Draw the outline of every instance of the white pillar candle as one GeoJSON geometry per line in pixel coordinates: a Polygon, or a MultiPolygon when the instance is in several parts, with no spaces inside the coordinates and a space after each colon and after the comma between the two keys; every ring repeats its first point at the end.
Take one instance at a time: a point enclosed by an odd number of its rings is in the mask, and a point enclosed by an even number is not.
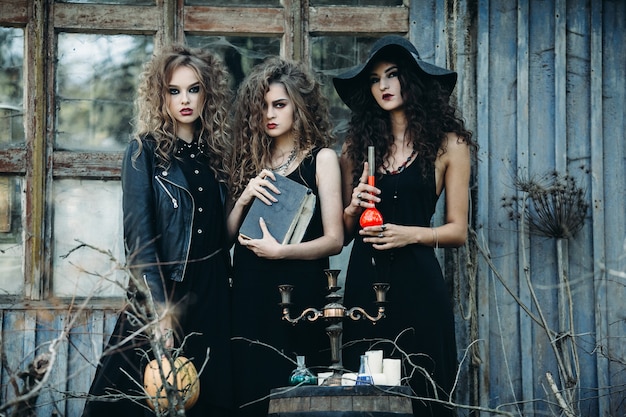
{"type": "Polygon", "coordinates": [[[353,386],[356,384],[357,374],[355,373],[344,373],[342,376],[342,386],[353,386]]]}
{"type": "Polygon", "coordinates": [[[373,381],[374,385],[388,385],[386,382],[386,375],[383,373],[373,373],[372,376],[373,381]]]}
{"type": "Polygon", "coordinates": [[[318,385],[323,385],[323,384],[327,378],[331,377],[333,374],[333,372],[321,372],[317,374],[317,377],[318,385]]]}
{"type": "Polygon", "coordinates": [[[382,373],[383,363],[383,350],[371,350],[365,352],[366,357],[367,356],[370,373],[373,374],[382,373]]]}
{"type": "Polygon", "coordinates": [[[386,384],[392,386],[396,385],[400,385],[401,377],[401,363],[400,359],[387,359],[389,358],[383,360],[383,372],[385,376],[386,380],[386,384]]]}

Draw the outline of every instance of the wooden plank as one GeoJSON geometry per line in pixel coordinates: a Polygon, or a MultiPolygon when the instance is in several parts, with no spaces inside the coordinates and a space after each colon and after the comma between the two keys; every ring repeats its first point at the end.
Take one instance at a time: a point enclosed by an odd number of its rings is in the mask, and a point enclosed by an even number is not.
{"type": "Polygon", "coordinates": [[[123,156],[123,152],[80,152],[56,151],[53,155],[53,174],[55,178],[62,178],[73,177],[99,179],[119,179],[121,174],[121,168],[123,156]]]}
{"type": "MultiPolygon", "coordinates": [[[[554,136],[556,119],[555,112],[555,38],[554,1],[547,3],[532,3],[529,7],[528,19],[530,31],[529,38],[529,86],[530,90],[529,103],[529,164],[521,173],[527,177],[542,175],[555,169],[555,143],[554,136]]],[[[547,325],[552,329],[558,329],[558,271],[556,263],[556,249],[554,240],[531,234],[528,272],[531,277],[531,284],[537,295],[538,303],[546,317],[547,325]]],[[[546,381],[546,370],[555,370],[556,366],[554,353],[545,330],[535,323],[531,341],[535,347],[532,364],[536,379],[533,385],[533,399],[554,398],[542,386],[546,381]]],[[[533,405],[533,415],[549,413],[549,408],[544,402],[536,401],[533,405]]]]}
{"type": "Polygon", "coordinates": [[[46,35],[45,27],[46,17],[46,0],[33,0],[32,5],[32,20],[28,26],[25,35],[25,50],[24,65],[25,91],[30,92],[26,95],[24,112],[25,132],[27,140],[26,147],[25,201],[24,210],[25,215],[24,230],[25,235],[29,237],[24,243],[25,257],[24,267],[25,283],[24,291],[26,299],[35,300],[41,299],[45,289],[42,281],[44,266],[44,227],[46,195],[45,191],[46,175],[45,166],[46,144],[46,120],[47,110],[45,105],[47,96],[45,88],[46,72],[46,62],[41,58],[47,56],[44,46],[46,35]]]}
{"type": "Polygon", "coordinates": [[[409,8],[404,6],[394,7],[347,7],[332,6],[328,7],[311,7],[309,17],[309,27],[310,33],[319,34],[327,34],[348,33],[352,35],[366,33],[370,35],[392,33],[406,33],[409,29],[409,8]]]}
{"type": "MultiPolygon", "coordinates": [[[[432,42],[429,44],[433,46],[433,56],[426,58],[420,55],[421,59],[427,59],[429,62],[441,67],[447,68],[451,65],[447,62],[448,54],[448,43],[447,38],[448,34],[447,27],[447,18],[446,20],[447,11],[444,2],[434,1],[432,7],[434,11],[434,17],[431,21],[430,25],[425,21],[422,22],[422,27],[432,26],[434,32],[432,42]]],[[[447,199],[445,187],[440,196],[436,211],[433,216],[434,226],[445,225],[446,221],[445,211],[446,209],[445,202],[447,199]]],[[[446,270],[445,251],[442,249],[435,249],[435,255],[438,259],[442,269],[444,276],[446,276],[446,270]]]]}
{"type": "MultiPolygon", "coordinates": [[[[68,335],[69,343],[67,374],[67,389],[69,393],[81,395],[86,392],[90,386],[93,376],[92,367],[89,361],[89,355],[91,348],[91,318],[97,315],[98,311],[82,310],[72,314],[74,322],[72,323],[70,331],[68,335]]],[[[80,416],[84,407],[84,398],[75,398],[69,397],[66,404],[67,416],[80,416]]]]}
{"type": "MultiPolygon", "coordinates": [[[[585,0],[568,0],[565,12],[567,16],[567,56],[566,115],[562,116],[566,121],[567,137],[567,172],[575,178],[578,185],[587,191],[586,199],[590,204],[591,176],[591,143],[589,139],[590,127],[590,116],[580,117],[580,115],[590,115],[591,107],[591,57],[590,53],[591,39],[591,5],[585,0]],[[583,56],[588,58],[578,59],[583,56]]],[[[578,362],[581,369],[589,370],[579,375],[579,390],[577,395],[585,405],[584,410],[596,410],[600,399],[596,388],[598,379],[595,371],[600,355],[590,354],[581,346],[593,346],[597,344],[595,325],[595,309],[598,304],[594,298],[594,280],[590,279],[593,268],[593,258],[590,248],[594,231],[590,218],[584,226],[569,243],[568,252],[568,273],[574,307],[573,331],[578,349],[578,362]]],[[[587,411],[590,415],[596,412],[587,411]]]]}
{"type": "Polygon", "coordinates": [[[63,3],[55,3],[53,12],[54,24],[55,29],[60,30],[79,31],[85,33],[92,33],[105,31],[138,34],[151,34],[156,32],[162,20],[160,8],[152,6],[101,5],[63,3]]]}
{"type": "MultiPolygon", "coordinates": [[[[529,0],[519,0],[517,16],[517,78],[516,115],[517,119],[516,140],[517,144],[516,151],[517,166],[530,167],[529,130],[529,113],[528,109],[529,97],[529,41],[530,31],[528,18],[529,14],[529,0]]],[[[530,260],[530,237],[526,230],[522,229],[518,235],[517,269],[518,281],[517,286],[520,300],[527,306],[532,305],[530,291],[525,278],[530,260]]],[[[532,415],[533,411],[532,401],[534,392],[533,388],[535,381],[533,366],[520,366],[520,386],[522,405],[522,415],[532,415]]],[[[534,323],[521,308],[519,314],[520,340],[525,341],[531,341],[534,323]]],[[[533,363],[534,343],[520,343],[520,360],[522,364],[533,363]]],[[[524,198],[523,192],[518,191],[517,198],[524,198]]]]}
{"type": "MultiPolygon", "coordinates": [[[[594,275],[595,323],[596,343],[608,343],[608,322],[609,318],[606,312],[609,310],[607,284],[607,276],[603,266],[607,260],[606,236],[605,199],[606,191],[604,187],[604,148],[603,125],[603,38],[603,11],[602,2],[591,2],[591,22],[592,30],[590,36],[590,112],[591,173],[591,200],[592,226],[594,231],[592,251],[594,261],[593,265],[594,275]]],[[[610,363],[604,355],[597,355],[596,373],[599,399],[598,408],[598,415],[610,415],[610,379],[609,375],[610,363]]],[[[611,59],[609,53],[606,59],[611,59]]]]}
{"type": "MultiPolygon", "coordinates": [[[[36,340],[37,348],[36,354],[38,355],[46,353],[50,353],[51,347],[51,341],[58,337],[56,329],[56,315],[54,311],[48,310],[38,310],[37,315],[36,340]]],[[[56,412],[54,402],[54,394],[48,389],[44,389],[39,395],[37,401],[37,412],[38,416],[44,416],[52,415],[56,412]]],[[[48,385],[54,385],[56,374],[55,367],[58,365],[55,363],[52,368],[48,381],[48,385]]]]}
{"type": "Polygon", "coordinates": [[[409,11],[409,18],[410,26],[409,39],[416,47],[421,58],[431,63],[434,63],[435,49],[435,25],[431,23],[435,21],[435,7],[434,2],[437,0],[430,0],[428,1],[421,1],[416,4],[412,5],[409,11]]]}
{"type": "Polygon", "coordinates": [[[567,80],[567,55],[566,6],[566,0],[555,0],[554,25],[554,43],[555,55],[554,59],[555,107],[554,111],[555,119],[554,144],[555,154],[555,170],[561,173],[565,173],[567,169],[567,131],[566,124],[567,106],[566,102],[567,98],[566,88],[567,80]]]}
{"type": "Polygon", "coordinates": [[[593,169],[595,179],[603,188],[594,191],[594,215],[596,204],[605,211],[600,224],[595,234],[593,253],[596,254],[596,248],[604,248],[594,260],[596,284],[607,287],[596,297],[597,330],[596,340],[606,347],[608,356],[600,357],[603,370],[599,375],[598,386],[603,388],[600,393],[608,391],[612,396],[609,403],[602,397],[599,415],[626,416],[626,405],[624,391],[619,388],[626,386],[625,364],[612,358],[626,358],[626,328],[624,324],[624,307],[626,303],[626,215],[624,192],[626,188],[626,147],[625,135],[626,129],[626,81],[625,77],[626,47],[626,1],[605,1],[601,7],[594,4],[592,34],[592,71],[594,75],[592,93],[593,100],[591,122],[593,135],[590,140],[594,154],[602,168],[602,177],[593,169]],[[609,269],[608,275],[599,276],[603,260],[609,269]],[[601,140],[603,159],[600,154],[600,148],[594,148],[601,140]]]}
{"type": "Polygon", "coordinates": [[[271,35],[284,33],[285,29],[284,25],[285,17],[283,8],[267,8],[245,7],[238,8],[230,7],[190,6],[184,8],[184,30],[189,33],[201,33],[206,34],[211,33],[232,35],[243,34],[271,35]]]}
{"type": "MultiPolygon", "coordinates": [[[[32,361],[34,357],[34,337],[35,331],[34,314],[24,311],[15,311],[3,310],[2,344],[2,348],[9,369],[3,368],[2,383],[3,390],[2,397],[3,402],[9,402],[16,399],[17,395],[12,386],[7,384],[12,374],[15,378],[19,372],[28,371],[28,366],[32,361]]],[[[19,378],[14,379],[19,389],[23,389],[23,381],[19,378]]]]}
{"type": "Polygon", "coordinates": [[[34,360],[35,356],[36,348],[36,330],[37,316],[35,311],[31,310],[24,310],[24,324],[22,337],[23,345],[23,354],[25,363],[30,363],[34,360]]]}
{"type": "Polygon", "coordinates": [[[518,230],[501,206],[502,198],[514,196],[515,192],[511,185],[516,171],[516,153],[515,140],[508,141],[503,138],[515,138],[517,126],[516,114],[517,108],[516,98],[517,66],[516,58],[517,32],[517,6],[513,3],[490,3],[489,34],[489,62],[490,72],[487,86],[489,127],[489,154],[486,161],[489,165],[487,204],[489,227],[489,240],[485,243],[496,256],[493,260],[495,268],[501,279],[492,274],[489,302],[490,318],[487,323],[491,340],[488,352],[489,372],[490,378],[498,374],[498,384],[490,384],[489,397],[498,399],[505,402],[512,402],[519,396],[520,388],[517,382],[520,372],[519,352],[521,343],[518,322],[520,307],[508,291],[516,292],[520,277],[515,273],[518,268],[518,230]]]}
{"type": "MultiPolygon", "coordinates": [[[[489,208],[490,149],[489,132],[489,79],[490,75],[489,56],[490,46],[489,17],[490,11],[489,0],[479,0],[477,14],[477,54],[476,59],[477,73],[481,75],[476,80],[477,117],[476,138],[480,146],[478,158],[484,162],[478,165],[477,184],[477,207],[476,222],[477,244],[482,246],[488,244],[490,235],[489,208]]],[[[489,318],[492,314],[490,307],[490,300],[492,296],[492,276],[486,261],[479,257],[477,262],[481,277],[486,277],[478,280],[477,289],[478,309],[477,316],[479,321],[478,326],[478,338],[483,342],[479,344],[477,355],[481,363],[478,369],[478,396],[477,400],[480,406],[491,406],[490,395],[490,383],[491,365],[489,359],[489,354],[492,342],[490,337],[489,318]]]]}
{"type": "Polygon", "coordinates": [[[21,24],[26,25],[28,22],[28,0],[0,0],[0,25],[4,25],[11,26],[17,24],[21,24]]]}
{"type": "Polygon", "coordinates": [[[18,147],[14,147],[7,149],[0,149],[0,173],[5,174],[5,173],[12,174],[24,174],[26,171],[26,149],[22,146],[18,147]]]}
{"type": "MultiPolygon", "coordinates": [[[[9,403],[14,400],[18,395],[15,391],[13,386],[9,382],[19,371],[24,370],[24,365],[22,361],[22,348],[21,331],[23,327],[23,312],[14,312],[7,310],[2,310],[0,322],[2,333],[2,353],[4,356],[2,366],[2,373],[0,381],[0,385],[2,388],[2,403],[9,403]]],[[[16,379],[18,389],[21,388],[21,380],[16,379]]]]}
{"type": "MultiPolygon", "coordinates": [[[[7,380],[7,371],[5,368],[4,364],[0,359],[0,398],[5,403],[7,399],[7,391],[12,388],[8,387],[5,381],[7,380]]],[[[0,308],[0,356],[5,348],[5,337],[6,339],[5,330],[5,315],[8,311],[0,308]]]]}
{"type": "Polygon", "coordinates": [[[65,411],[65,393],[67,389],[68,348],[69,346],[67,338],[63,337],[63,333],[67,319],[67,313],[58,311],[48,310],[37,311],[37,354],[48,353],[53,360],[47,381],[50,388],[42,390],[37,401],[38,415],[42,416],[47,415],[54,415],[59,409],[62,415],[67,415],[65,411]]]}

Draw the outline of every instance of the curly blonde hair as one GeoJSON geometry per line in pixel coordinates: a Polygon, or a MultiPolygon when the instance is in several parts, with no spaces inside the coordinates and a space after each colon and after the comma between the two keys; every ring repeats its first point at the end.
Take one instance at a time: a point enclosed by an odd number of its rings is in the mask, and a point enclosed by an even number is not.
{"type": "Polygon", "coordinates": [[[322,93],[320,84],[311,72],[307,71],[302,63],[276,57],[272,57],[254,67],[239,88],[234,108],[233,137],[233,150],[229,163],[231,196],[235,199],[241,195],[249,180],[270,165],[273,138],[265,133],[263,118],[266,94],[269,90],[270,84],[278,82],[283,85],[294,107],[294,118],[293,131],[296,138],[296,149],[299,155],[304,151],[311,152],[314,148],[330,146],[334,140],[329,116],[328,103],[322,93]]]}
{"type": "Polygon", "coordinates": [[[202,110],[195,126],[195,134],[199,139],[200,149],[209,155],[211,169],[219,180],[226,181],[228,176],[224,164],[224,158],[229,148],[230,138],[230,127],[228,121],[229,98],[231,97],[228,84],[228,75],[220,59],[208,51],[177,44],[173,44],[166,47],[145,64],[142,72],[135,102],[136,114],[136,124],[134,137],[139,143],[140,153],[143,138],[150,137],[156,142],[156,153],[160,165],[168,167],[177,149],[176,130],[177,121],[170,113],[167,105],[168,85],[174,71],[181,66],[189,67],[198,78],[204,101],[197,107],[202,110]]]}

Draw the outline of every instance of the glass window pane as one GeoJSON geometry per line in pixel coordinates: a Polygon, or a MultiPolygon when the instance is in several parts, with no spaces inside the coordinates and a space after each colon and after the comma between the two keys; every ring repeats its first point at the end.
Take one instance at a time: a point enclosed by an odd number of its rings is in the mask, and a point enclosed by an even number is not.
{"type": "Polygon", "coordinates": [[[223,60],[232,78],[232,87],[234,91],[241,82],[250,71],[252,67],[260,63],[270,55],[280,55],[280,38],[272,37],[218,36],[186,36],[187,43],[191,46],[206,49],[217,53],[223,60]]]}
{"type": "Polygon", "coordinates": [[[403,0],[310,0],[310,5],[313,6],[385,6],[389,7],[394,6],[403,6],[403,0]]]}
{"type": "Polygon", "coordinates": [[[55,180],[53,188],[54,213],[53,218],[53,264],[52,291],[55,296],[62,297],[82,296],[99,297],[124,296],[127,277],[110,258],[109,253],[116,259],[120,265],[124,263],[123,229],[121,205],[121,182],[115,181],[74,180],[55,180]],[[78,248],[81,242],[91,246],[78,248]]]}
{"type": "Polygon", "coordinates": [[[341,100],[334,89],[332,78],[355,65],[365,60],[376,38],[347,36],[322,36],[311,38],[311,63],[323,85],[323,91],[329,102],[334,129],[338,139],[338,147],[340,149],[350,116],[349,110],[341,100]]]}
{"type": "Polygon", "coordinates": [[[185,0],[185,5],[192,6],[239,6],[262,7],[281,7],[280,0],[185,0]]]}
{"type": "Polygon", "coordinates": [[[0,148],[5,148],[12,144],[24,142],[23,109],[23,90],[24,44],[24,33],[23,29],[0,27],[0,148]]]}
{"type": "Polygon", "coordinates": [[[21,294],[23,291],[24,277],[23,270],[23,255],[22,210],[23,182],[22,178],[14,177],[0,176],[0,296],[21,294]]]}
{"type": "Polygon", "coordinates": [[[104,151],[113,150],[122,150],[128,142],[132,129],[130,124],[133,114],[133,103],[138,77],[143,65],[151,56],[153,48],[153,40],[151,36],[128,35],[108,35],[60,33],[58,41],[58,60],[56,78],[57,95],[56,134],[55,147],[59,149],[104,151]]]}

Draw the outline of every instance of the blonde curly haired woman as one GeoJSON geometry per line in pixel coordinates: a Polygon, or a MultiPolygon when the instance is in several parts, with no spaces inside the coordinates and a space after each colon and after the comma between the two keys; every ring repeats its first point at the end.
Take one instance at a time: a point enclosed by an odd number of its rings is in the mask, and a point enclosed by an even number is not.
{"type": "Polygon", "coordinates": [[[132,320],[130,308],[122,312],[97,370],[83,416],[137,416],[152,415],[143,399],[132,401],[129,396],[141,396],[142,368],[150,355],[150,337],[161,337],[167,348],[182,348],[182,352],[200,371],[210,349],[210,357],[200,377],[201,394],[197,403],[185,412],[187,416],[228,416],[231,405],[230,321],[226,315],[230,312],[228,274],[229,262],[225,222],[226,172],[223,162],[229,143],[227,75],[220,61],[210,52],[174,44],[162,50],[147,63],[142,74],[136,100],[136,131],[124,157],[122,171],[124,234],[128,262],[133,278],[127,291],[132,300],[141,303],[148,299],[154,303],[159,324],[157,331],[147,334],[138,331],[139,324],[132,320]]]}

